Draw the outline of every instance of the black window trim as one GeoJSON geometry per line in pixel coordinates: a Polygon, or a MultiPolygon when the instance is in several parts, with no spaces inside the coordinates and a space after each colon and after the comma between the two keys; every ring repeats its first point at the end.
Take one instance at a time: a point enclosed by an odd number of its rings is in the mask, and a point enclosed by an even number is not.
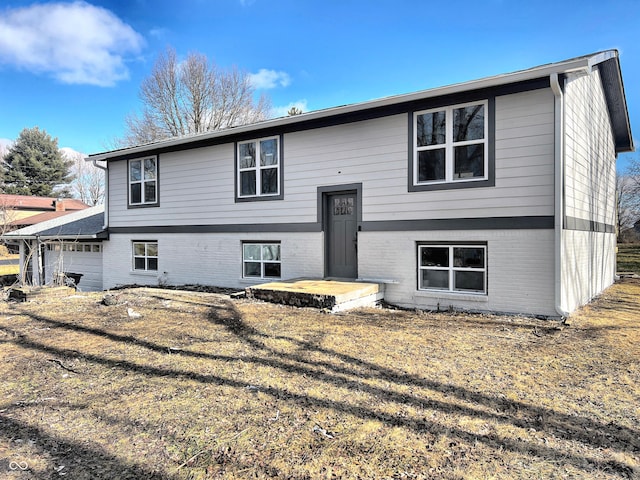
{"type": "Polygon", "coordinates": [[[236,203],[249,202],[271,201],[284,199],[284,143],[283,139],[284,135],[281,133],[272,135],[244,138],[237,140],[233,143],[234,149],[234,195],[236,203]],[[269,195],[239,196],[239,163],[238,152],[239,144],[246,143],[254,141],[258,141],[271,138],[278,138],[278,152],[279,156],[278,161],[279,174],[278,172],[279,191],[279,195],[269,195]]]}
{"type": "MultiPolygon", "coordinates": [[[[445,190],[485,187],[491,187],[495,186],[495,96],[488,96],[488,97],[469,100],[466,104],[476,101],[487,101],[487,126],[488,134],[486,139],[488,156],[487,163],[487,179],[483,180],[458,181],[454,182],[446,182],[430,184],[414,184],[414,165],[415,139],[414,122],[416,114],[427,109],[416,109],[408,112],[408,192],[415,192],[445,190]]],[[[456,106],[459,104],[445,104],[429,106],[428,109],[447,108],[456,106]]]]}
{"type": "Polygon", "coordinates": [[[415,287],[417,292],[432,294],[439,294],[457,296],[471,295],[475,297],[489,297],[490,274],[488,253],[489,251],[489,241],[466,241],[461,239],[453,241],[446,241],[438,240],[430,241],[422,240],[415,243],[415,262],[416,282],[415,287]],[[426,289],[421,289],[419,276],[420,274],[420,247],[425,246],[437,246],[456,247],[475,246],[484,247],[485,253],[485,263],[484,268],[485,288],[485,292],[463,291],[448,290],[426,289]]]}
{"type": "Polygon", "coordinates": [[[139,157],[127,159],[126,163],[127,175],[127,208],[130,209],[160,207],[160,154],[151,154],[139,157]],[[139,161],[153,157],[156,161],[156,201],[147,203],[135,204],[131,204],[131,197],[130,163],[133,161],[139,161]]]}

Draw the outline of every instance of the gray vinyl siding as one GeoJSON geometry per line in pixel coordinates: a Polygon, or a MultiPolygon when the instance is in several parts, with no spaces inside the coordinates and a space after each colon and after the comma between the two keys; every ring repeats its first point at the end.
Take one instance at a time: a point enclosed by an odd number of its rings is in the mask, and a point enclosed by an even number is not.
{"type": "Polygon", "coordinates": [[[599,70],[595,70],[591,75],[569,76],[567,80],[565,98],[565,146],[566,150],[565,171],[565,212],[567,216],[611,225],[615,225],[616,154],[611,124],[599,76],[599,70]]]}
{"type": "Polygon", "coordinates": [[[565,90],[565,212],[568,226],[562,233],[562,307],[569,312],[586,303],[613,283],[615,275],[616,255],[616,236],[612,228],[616,224],[615,193],[616,174],[615,169],[616,155],[611,125],[598,70],[594,70],[590,75],[572,75],[568,77],[565,90]],[[609,233],[583,231],[570,225],[578,225],[587,230],[594,229],[594,225],[610,227],[609,233]],[[579,219],[587,222],[577,222],[572,219],[579,219]]]}
{"type": "Polygon", "coordinates": [[[283,200],[264,202],[235,202],[234,143],[159,155],[159,179],[160,207],[127,209],[127,161],[112,162],[109,166],[109,227],[136,226],[317,222],[317,187],[358,183],[362,183],[362,221],[515,216],[541,216],[553,214],[553,95],[548,89],[496,97],[496,152],[495,187],[413,192],[408,192],[408,128],[407,113],[347,124],[287,134],[283,136],[283,200]]]}

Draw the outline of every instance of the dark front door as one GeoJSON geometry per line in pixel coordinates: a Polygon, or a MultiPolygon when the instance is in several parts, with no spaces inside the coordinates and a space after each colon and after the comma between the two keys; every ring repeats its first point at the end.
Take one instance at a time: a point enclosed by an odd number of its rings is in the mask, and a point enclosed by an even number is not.
{"type": "Polygon", "coordinates": [[[328,277],[357,278],[357,193],[351,193],[327,194],[325,206],[326,218],[326,268],[328,277]]]}

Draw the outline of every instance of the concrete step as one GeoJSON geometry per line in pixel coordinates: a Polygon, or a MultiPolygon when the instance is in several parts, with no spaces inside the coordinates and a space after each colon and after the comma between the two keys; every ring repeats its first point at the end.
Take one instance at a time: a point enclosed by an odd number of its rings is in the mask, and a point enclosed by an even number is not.
{"type": "Polygon", "coordinates": [[[333,313],[360,307],[374,306],[384,298],[384,284],[326,279],[294,279],[282,281],[272,282],[249,287],[245,289],[247,297],[269,302],[302,307],[310,307],[329,310],[333,313]]]}

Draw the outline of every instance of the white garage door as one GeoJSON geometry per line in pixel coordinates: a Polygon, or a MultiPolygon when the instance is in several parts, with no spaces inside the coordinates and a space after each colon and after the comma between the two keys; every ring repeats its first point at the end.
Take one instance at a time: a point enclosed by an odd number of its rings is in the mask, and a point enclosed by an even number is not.
{"type": "Polygon", "coordinates": [[[53,283],[53,277],[55,273],[60,272],[82,274],[78,286],[78,290],[83,291],[99,291],[103,289],[102,284],[102,243],[85,243],[55,242],[47,245],[45,256],[45,276],[47,284],[53,283]]]}

